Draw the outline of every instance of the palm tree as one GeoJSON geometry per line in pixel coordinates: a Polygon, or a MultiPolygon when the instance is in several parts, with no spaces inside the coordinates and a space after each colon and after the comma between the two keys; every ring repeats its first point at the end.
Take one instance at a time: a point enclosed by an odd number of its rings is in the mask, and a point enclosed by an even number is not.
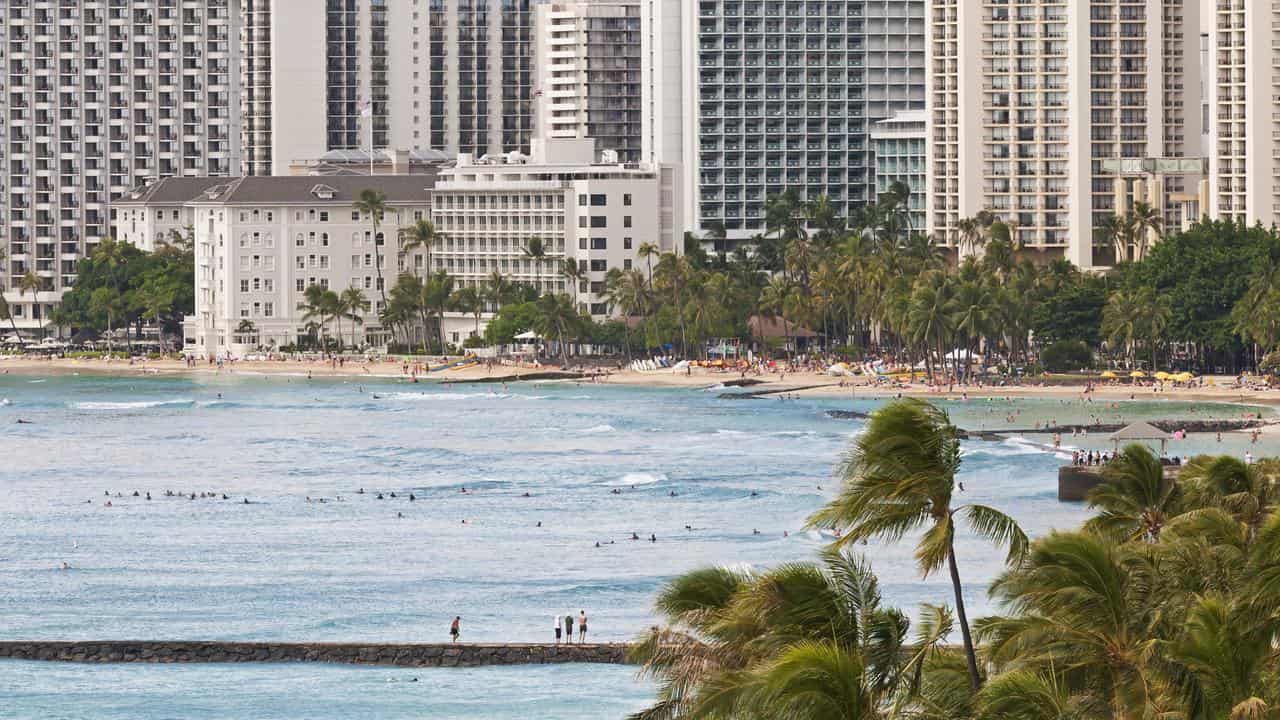
{"type": "Polygon", "coordinates": [[[645,281],[643,274],[636,269],[624,270],[615,267],[610,269],[606,275],[606,299],[611,309],[619,311],[622,316],[627,359],[629,363],[632,358],[630,334],[630,320],[638,311],[644,323],[645,281]]]}
{"type": "Polygon", "coordinates": [[[483,293],[486,300],[490,303],[495,311],[500,310],[510,299],[514,288],[509,278],[498,270],[494,270],[490,275],[483,293]]]}
{"type": "Polygon", "coordinates": [[[537,317],[534,328],[544,337],[556,336],[559,347],[563,366],[567,367],[569,363],[565,337],[576,331],[580,318],[572,300],[566,294],[549,294],[539,297],[536,303],[537,317]]]}
{"type": "Polygon", "coordinates": [[[1096,710],[1084,716],[1132,720],[1151,717],[1169,717],[1160,696],[1163,684],[1157,674],[1155,630],[1161,618],[1153,606],[1158,599],[1151,587],[1157,573],[1145,556],[1090,532],[1055,532],[1035,542],[1023,563],[999,577],[991,587],[990,594],[1013,614],[981,620],[977,631],[992,662],[998,667],[1058,675],[1081,695],[1073,703],[1096,710]]]}
{"type": "Polygon", "coordinates": [[[655,279],[658,291],[668,293],[680,327],[682,355],[688,357],[688,344],[685,299],[686,290],[690,284],[694,271],[686,256],[669,253],[662,253],[655,272],[655,279]]]}
{"type": "Polygon", "coordinates": [[[977,689],[981,683],[976,656],[965,609],[954,544],[958,521],[963,520],[973,532],[999,545],[1007,545],[1009,563],[1022,559],[1027,547],[1027,537],[1010,517],[989,506],[973,504],[952,507],[952,497],[960,464],[960,442],[946,412],[918,399],[903,399],[887,405],[872,415],[862,435],[856,440],[840,471],[843,485],[837,498],[809,519],[812,526],[844,531],[836,546],[841,547],[872,537],[896,540],[915,530],[925,529],[914,553],[920,570],[925,577],[944,565],[948,565],[972,688],[977,689]]]}
{"type": "Polygon", "coordinates": [[[364,324],[364,316],[371,308],[371,304],[361,289],[354,287],[349,287],[339,295],[338,316],[350,320],[352,325],[352,346],[357,347],[355,326],[364,324]]]}
{"type": "Polygon", "coordinates": [[[437,318],[437,336],[442,354],[446,354],[444,342],[443,325],[444,315],[448,308],[454,291],[454,279],[442,270],[430,276],[422,286],[420,303],[427,319],[433,315],[437,318]]]}
{"type": "Polygon", "coordinates": [[[1157,541],[1164,526],[1170,517],[1177,514],[1180,500],[1177,483],[1165,473],[1159,458],[1145,446],[1132,443],[1116,455],[1103,471],[1104,481],[1088,494],[1090,506],[1100,512],[1085,524],[1086,529],[1130,540],[1157,541]]]}
{"type": "Polygon", "coordinates": [[[1113,347],[1123,348],[1126,357],[1132,366],[1135,356],[1135,341],[1141,334],[1141,317],[1143,310],[1137,299],[1132,294],[1118,289],[1109,296],[1103,311],[1102,332],[1113,347]]]}
{"type": "MultiPolygon", "coordinates": [[[[33,300],[33,308],[32,319],[36,318],[34,310],[38,303],[38,294],[42,289],[42,281],[32,270],[28,269],[18,280],[16,287],[20,299],[24,297],[27,292],[31,293],[33,300]]],[[[44,336],[44,327],[42,322],[39,325],[42,337],[44,336]]]]}
{"type": "Polygon", "coordinates": [[[0,320],[8,320],[15,336],[19,335],[18,329],[10,306],[8,302],[4,297],[2,292],[0,292],[0,320]]]}
{"type": "Polygon", "coordinates": [[[542,238],[535,236],[527,239],[526,243],[522,250],[524,257],[532,260],[535,270],[535,274],[541,276],[542,265],[549,258],[547,248],[542,238]]]}
{"type": "Polygon", "coordinates": [[[632,658],[641,664],[643,674],[661,680],[658,703],[633,718],[787,717],[792,718],[882,718],[891,698],[911,675],[904,646],[909,623],[898,610],[882,607],[878,583],[862,559],[845,552],[827,552],[818,563],[788,563],[763,573],[714,567],[699,569],[676,578],[660,592],[656,605],[668,625],[652,629],[634,648],[632,658]]]}
{"type": "Polygon", "coordinates": [[[1128,223],[1131,229],[1135,252],[1135,260],[1142,260],[1145,256],[1150,236],[1154,235],[1158,239],[1163,237],[1163,215],[1148,203],[1139,200],[1133,206],[1128,215],[1128,223]]]}
{"type": "Polygon", "coordinates": [[[641,243],[637,248],[637,257],[645,261],[647,265],[648,273],[648,282],[650,293],[653,289],[653,258],[662,256],[660,248],[655,244],[647,241],[641,243]]]}
{"type": "Polygon", "coordinates": [[[907,320],[912,340],[924,350],[927,367],[932,378],[933,367],[930,357],[935,351],[943,368],[944,381],[946,373],[946,347],[955,328],[955,314],[954,287],[950,277],[938,271],[929,271],[918,279],[911,292],[907,320]]]}
{"type": "Polygon", "coordinates": [[[360,191],[357,201],[353,204],[353,209],[370,218],[372,223],[375,254],[375,265],[378,287],[383,307],[387,304],[387,299],[382,272],[381,240],[379,234],[379,227],[386,214],[395,210],[386,205],[386,196],[384,192],[369,188],[360,191]]]}
{"type": "Polygon", "coordinates": [[[450,302],[454,310],[460,312],[472,315],[474,319],[474,334],[477,338],[480,336],[479,329],[480,317],[484,310],[484,301],[479,290],[471,286],[467,286],[458,289],[453,292],[450,302]]]}
{"type": "Polygon", "coordinates": [[[576,299],[582,290],[581,286],[588,276],[583,267],[575,260],[571,258],[564,258],[561,264],[560,270],[560,274],[566,281],[570,297],[576,299]]]}
{"type": "Polygon", "coordinates": [[[425,252],[425,262],[427,275],[431,273],[431,253],[436,244],[444,239],[444,235],[438,231],[434,223],[428,219],[419,219],[411,226],[402,230],[400,236],[402,253],[409,253],[422,248],[425,252]]]}
{"type": "Polygon", "coordinates": [[[789,359],[792,351],[791,334],[791,323],[789,319],[795,308],[796,287],[787,279],[779,274],[771,278],[759,297],[759,314],[764,317],[781,319],[784,333],[784,344],[789,359]]]}

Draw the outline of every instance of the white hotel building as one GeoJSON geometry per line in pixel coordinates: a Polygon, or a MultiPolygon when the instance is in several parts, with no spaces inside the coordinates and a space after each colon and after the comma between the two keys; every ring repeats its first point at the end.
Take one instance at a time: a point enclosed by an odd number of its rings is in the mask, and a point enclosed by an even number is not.
{"type": "Polygon", "coordinates": [[[1199,3],[1190,0],[929,0],[927,56],[929,132],[928,230],[937,241],[956,245],[958,221],[988,209],[1015,227],[1016,241],[1049,257],[1064,256],[1081,268],[1109,264],[1111,248],[1094,247],[1093,229],[1102,218],[1125,207],[1135,196],[1165,211],[1167,224],[1185,221],[1183,208],[1197,205],[1187,194],[1199,182],[1199,176],[1120,176],[1108,173],[1103,164],[1124,159],[1193,158],[1200,156],[1201,117],[1196,95],[1199,84],[1199,3]]]}
{"type": "MultiPolygon", "coordinates": [[[[533,139],[531,157],[516,154],[482,162],[464,153],[454,168],[442,170],[432,195],[432,217],[445,239],[432,252],[432,271],[445,270],[462,286],[482,286],[496,270],[515,282],[531,284],[543,292],[570,292],[582,309],[600,321],[611,313],[603,297],[605,274],[610,268],[640,268],[639,245],[650,242],[664,252],[682,252],[678,172],[674,166],[596,162],[592,139],[533,139]],[[576,287],[568,287],[561,271],[565,258],[574,260],[587,278],[576,287]],[[546,247],[546,259],[538,261],[525,257],[524,248],[536,236],[546,247]]],[[[473,329],[470,319],[459,315],[446,322],[446,341],[461,342],[473,329]]]]}
{"type": "MultiPolygon", "coordinates": [[[[117,225],[123,238],[136,232],[144,245],[146,236],[166,231],[176,212],[195,229],[196,312],[187,318],[184,328],[187,353],[200,357],[240,356],[260,346],[277,347],[293,344],[307,333],[300,305],[307,287],[317,285],[339,292],[349,287],[362,288],[372,307],[355,330],[357,341],[381,344],[387,337],[377,318],[381,306],[377,257],[381,257],[381,281],[389,289],[397,275],[397,239],[400,229],[430,215],[433,174],[384,176],[248,177],[201,185],[191,179],[164,179],[118,203],[117,225]],[[390,210],[374,236],[371,219],[353,210],[353,203],[365,187],[385,192],[390,210]],[[236,331],[246,319],[256,330],[247,336],[236,331]],[[174,199],[184,195],[188,198],[180,204],[174,199]]],[[[352,328],[344,322],[343,335],[349,342],[352,328]]]]}
{"type": "MultiPolygon", "coordinates": [[[[241,356],[258,348],[292,345],[308,333],[300,304],[307,286],[318,285],[338,292],[349,287],[361,288],[372,306],[354,330],[357,343],[381,346],[389,337],[379,323],[380,282],[389,290],[402,270],[420,275],[442,270],[454,277],[456,287],[482,287],[495,271],[545,292],[570,292],[581,309],[602,320],[611,313],[602,295],[608,269],[639,267],[638,247],[648,241],[663,251],[681,251],[678,173],[674,167],[596,162],[592,140],[534,140],[532,157],[515,153],[497,160],[479,160],[462,153],[456,167],[410,175],[350,175],[165,179],[134,191],[117,203],[117,231],[122,239],[147,249],[174,232],[194,228],[196,263],[196,308],[185,324],[186,353],[201,357],[241,356]],[[443,236],[432,250],[429,269],[422,250],[402,257],[398,252],[399,231],[422,219],[432,219],[443,236]],[[371,221],[352,209],[365,187],[385,192],[390,210],[375,237],[371,221]],[[568,287],[562,269],[565,258],[575,260],[586,279],[576,287],[568,287]],[[544,242],[547,257],[539,262],[523,252],[535,236],[544,242]],[[245,319],[253,324],[253,333],[237,332],[245,319]]],[[[475,329],[473,317],[450,313],[444,322],[445,341],[460,345],[475,329]]],[[[344,322],[343,337],[350,341],[353,328],[344,322]]]]}

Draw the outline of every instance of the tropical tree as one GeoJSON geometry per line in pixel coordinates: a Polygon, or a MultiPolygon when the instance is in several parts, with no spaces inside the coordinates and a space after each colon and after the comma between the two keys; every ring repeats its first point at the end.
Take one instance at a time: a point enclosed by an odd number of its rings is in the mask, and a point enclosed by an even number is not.
{"type": "Polygon", "coordinates": [[[581,319],[570,297],[564,294],[550,294],[539,297],[536,302],[537,316],[535,330],[544,337],[555,337],[559,347],[563,366],[567,367],[569,363],[566,338],[577,332],[581,319]]]}
{"type": "Polygon", "coordinates": [[[428,219],[419,219],[412,225],[401,230],[400,237],[400,253],[408,254],[420,249],[425,251],[425,265],[427,273],[431,273],[431,257],[434,247],[444,238],[443,233],[439,232],[433,222],[428,219]]]}
{"type": "Polygon", "coordinates": [[[972,532],[1008,549],[1008,562],[1020,561],[1026,550],[1028,539],[1012,518],[989,506],[977,504],[953,506],[953,494],[960,465],[960,442],[946,412],[921,400],[909,399],[892,402],[871,415],[863,434],[858,437],[840,469],[843,485],[837,498],[809,519],[812,526],[841,531],[836,548],[868,539],[896,540],[913,531],[924,530],[914,554],[921,573],[927,576],[945,565],[949,570],[971,686],[976,689],[982,684],[966,612],[954,544],[958,524],[963,521],[972,532]]]}
{"type": "Polygon", "coordinates": [[[352,347],[357,347],[356,334],[356,325],[364,325],[364,315],[370,311],[371,303],[360,288],[348,287],[339,296],[337,306],[337,317],[348,319],[351,323],[352,332],[351,341],[352,347]]]}
{"type": "Polygon", "coordinates": [[[1169,518],[1179,513],[1180,499],[1177,482],[1165,473],[1162,463],[1145,445],[1131,444],[1118,453],[1103,470],[1103,482],[1088,493],[1089,506],[1099,512],[1084,525],[1089,530],[1129,540],[1157,541],[1169,518]]]}
{"type": "Polygon", "coordinates": [[[474,320],[474,334],[478,339],[480,336],[480,317],[484,310],[484,300],[479,290],[472,286],[465,286],[454,291],[450,300],[451,307],[456,311],[472,315],[474,320]]]}
{"type": "Polygon", "coordinates": [[[383,306],[386,306],[387,298],[382,271],[383,264],[381,250],[383,243],[379,230],[386,214],[395,210],[387,206],[385,193],[371,188],[367,188],[360,191],[357,201],[353,204],[353,208],[371,221],[375,253],[375,266],[378,288],[383,306]]]}

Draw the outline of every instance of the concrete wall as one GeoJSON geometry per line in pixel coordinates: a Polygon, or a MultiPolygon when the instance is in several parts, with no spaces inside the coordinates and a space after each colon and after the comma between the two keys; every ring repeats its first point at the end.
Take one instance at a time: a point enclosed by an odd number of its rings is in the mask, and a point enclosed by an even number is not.
{"type": "Polygon", "coordinates": [[[266,643],[191,641],[9,641],[0,643],[0,659],[95,663],[247,663],[315,662],[413,667],[464,667],[564,663],[592,663],[625,664],[628,648],[626,644],[585,644],[577,645],[521,644],[394,644],[266,643]]]}

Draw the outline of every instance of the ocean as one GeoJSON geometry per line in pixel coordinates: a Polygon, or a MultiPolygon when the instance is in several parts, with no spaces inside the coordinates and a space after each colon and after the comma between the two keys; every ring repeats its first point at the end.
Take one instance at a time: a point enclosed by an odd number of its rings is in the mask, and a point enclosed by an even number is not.
{"type": "MultiPolygon", "coordinates": [[[[655,623],[652,600],[665,580],[706,563],[764,566],[812,557],[828,538],[803,528],[806,517],[834,493],[833,470],[863,422],[830,417],[828,410],[873,411],[883,399],[723,400],[719,390],[659,389],[551,382],[509,387],[233,375],[188,377],[2,376],[0,388],[0,639],[195,639],[430,642],[447,640],[449,620],[461,614],[464,642],[551,642],[554,618],[587,611],[593,641],[626,641],[655,623]]],[[[416,670],[306,666],[173,667],[153,666],[83,667],[0,662],[4,717],[131,718],[309,717],[620,718],[646,705],[653,688],[630,668],[581,666],[416,670]]],[[[958,502],[988,503],[1011,513],[1032,535],[1079,524],[1086,508],[1056,501],[1056,472],[1070,452],[1048,450],[1049,437],[1034,433],[1002,442],[966,441],[958,502]]],[[[1140,400],[1115,404],[1043,399],[975,400],[946,402],[957,425],[973,429],[1083,420],[1240,417],[1242,406],[1140,400]]],[[[951,603],[946,575],[920,578],[908,542],[864,547],[880,576],[887,601],[909,609],[922,602],[951,603]]],[[[1000,571],[1003,553],[963,534],[956,545],[971,618],[992,612],[984,585],[1000,571]]],[[[1170,446],[1171,455],[1210,451],[1272,454],[1233,434],[1222,441],[1199,435],[1170,446]]],[[[1109,449],[1103,435],[1063,439],[1064,444],[1109,449]]]]}

